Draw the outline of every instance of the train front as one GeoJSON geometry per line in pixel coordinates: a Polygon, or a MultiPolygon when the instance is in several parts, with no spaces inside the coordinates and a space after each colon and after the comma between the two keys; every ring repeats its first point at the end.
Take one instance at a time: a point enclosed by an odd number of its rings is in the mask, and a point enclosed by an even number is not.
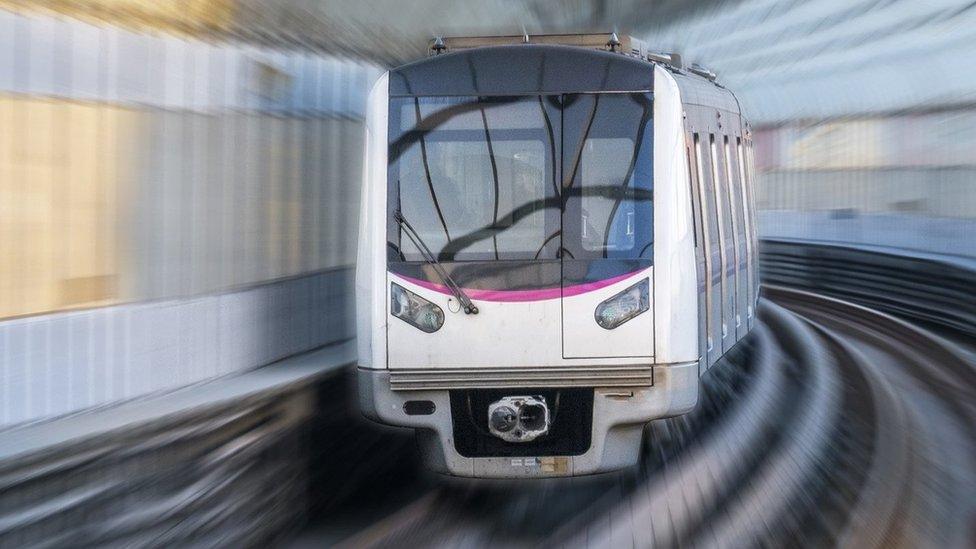
{"type": "MultiPolygon", "coordinates": [[[[683,330],[685,355],[662,369],[655,352],[681,353],[656,327],[656,273],[655,208],[655,136],[654,66],[622,55],[571,47],[522,45],[484,48],[440,55],[390,72],[378,81],[369,97],[357,281],[360,401],[365,415],[382,423],[416,428],[426,462],[435,470],[461,476],[494,477],[582,475],[635,464],[644,422],[689,410],[697,400],[697,321],[690,316],[686,327],[671,327],[664,335],[683,330]]],[[[674,302],[697,312],[693,261],[669,229],[663,249],[676,261],[690,264],[689,281],[673,285],[682,295],[665,295],[666,328],[673,323],[674,302]]],[[[665,283],[683,275],[670,264],[665,283]]],[[[677,217],[670,211],[658,224],[677,217]]],[[[664,127],[675,126],[670,112],[664,127]]]]}

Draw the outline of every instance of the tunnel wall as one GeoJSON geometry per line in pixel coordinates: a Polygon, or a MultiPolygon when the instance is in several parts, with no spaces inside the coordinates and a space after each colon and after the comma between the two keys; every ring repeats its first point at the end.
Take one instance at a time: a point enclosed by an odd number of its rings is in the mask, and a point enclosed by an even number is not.
{"type": "Polygon", "coordinates": [[[138,29],[26,10],[0,11],[0,245],[0,428],[171,389],[266,364],[288,355],[352,337],[352,265],[354,260],[364,91],[380,70],[375,65],[327,54],[313,44],[292,43],[287,47],[198,38],[149,27],[138,29]]]}

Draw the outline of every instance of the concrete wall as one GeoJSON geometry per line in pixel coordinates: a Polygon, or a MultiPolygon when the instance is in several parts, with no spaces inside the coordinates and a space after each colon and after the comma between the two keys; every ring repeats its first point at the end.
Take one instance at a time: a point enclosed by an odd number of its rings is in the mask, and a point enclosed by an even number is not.
{"type": "Polygon", "coordinates": [[[165,391],[274,362],[290,355],[354,337],[354,314],[352,269],[342,267],[233,291],[185,299],[152,301],[87,310],[33,316],[0,322],[0,427],[60,415],[160,391],[165,391]]]}

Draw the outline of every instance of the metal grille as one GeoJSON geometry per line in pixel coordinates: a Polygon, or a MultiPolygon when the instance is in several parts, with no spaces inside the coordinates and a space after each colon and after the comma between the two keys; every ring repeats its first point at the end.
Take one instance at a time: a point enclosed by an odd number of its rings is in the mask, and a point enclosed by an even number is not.
{"type": "Polygon", "coordinates": [[[434,369],[390,369],[391,386],[393,390],[472,389],[477,388],[556,387],[630,387],[653,386],[653,366],[619,366],[591,367],[549,368],[506,368],[434,369]]]}

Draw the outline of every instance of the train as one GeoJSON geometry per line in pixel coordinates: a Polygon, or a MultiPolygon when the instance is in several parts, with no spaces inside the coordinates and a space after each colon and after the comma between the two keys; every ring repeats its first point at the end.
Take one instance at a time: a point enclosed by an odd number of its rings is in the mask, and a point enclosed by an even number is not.
{"type": "Polygon", "coordinates": [[[719,83],[714,73],[698,65],[684,66],[680,55],[650,52],[642,41],[613,34],[438,38],[431,43],[428,57],[385,72],[370,90],[367,101],[356,280],[358,397],[362,414],[378,423],[415,429],[424,462],[434,471],[461,477],[498,478],[579,476],[616,470],[637,464],[645,425],[651,420],[685,414],[697,406],[701,376],[755,326],[759,287],[751,131],[734,94],[719,83]]]}

